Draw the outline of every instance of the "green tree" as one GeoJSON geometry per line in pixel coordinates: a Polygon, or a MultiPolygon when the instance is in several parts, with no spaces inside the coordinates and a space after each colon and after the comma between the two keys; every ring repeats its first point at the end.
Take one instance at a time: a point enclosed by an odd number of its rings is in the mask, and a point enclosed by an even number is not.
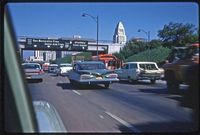
{"type": "Polygon", "coordinates": [[[113,53],[113,55],[120,59],[124,61],[125,59],[125,57],[121,54],[123,53],[119,53],[115,52],[117,53],[113,53]]]}
{"type": "Polygon", "coordinates": [[[151,40],[149,43],[150,49],[158,48],[158,47],[162,46],[162,42],[163,41],[159,40],[153,39],[155,40],[151,40]]]}
{"type": "Polygon", "coordinates": [[[197,29],[193,24],[185,23],[187,24],[180,23],[176,23],[170,22],[170,23],[166,25],[165,24],[163,29],[158,31],[158,37],[160,37],[163,42],[163,45],[170,48],[174,46],[184,46],[189,43],[193,43],[198,41],[198,36],[197,29]]]}

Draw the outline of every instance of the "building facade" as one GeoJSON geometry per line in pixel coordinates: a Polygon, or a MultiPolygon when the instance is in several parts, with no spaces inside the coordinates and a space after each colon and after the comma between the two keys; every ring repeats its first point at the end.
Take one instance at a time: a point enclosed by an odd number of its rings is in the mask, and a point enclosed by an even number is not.
{"type": "Polygon", "coordinates": [[[113,37],[113,43],[124,44],[126,43],[127,39],[126,38],[125,29],[122,23],[123,22],[119,22],[116,27],[115,30],[113,37]]]}

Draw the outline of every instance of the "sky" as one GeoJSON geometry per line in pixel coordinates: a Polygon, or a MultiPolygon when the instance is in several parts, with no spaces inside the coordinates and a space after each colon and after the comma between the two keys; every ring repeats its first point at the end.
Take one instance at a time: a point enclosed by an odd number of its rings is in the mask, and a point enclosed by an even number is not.
{"type": "Polygon", "coordinates": [[[96,23],[93,19],[88,16],[84,17],[80,16],[84,13],[90,14],[95,17],[98,16],[99,20],[99,40],[112,40],[116,25],[120,21],[123,23],[125,30],[126,35],[128,40],[135,37],[147,38],[147,35],[143,32],[138,32],[138,29],[142,29],[145,31],[150,31],[150,39],[158,39],[157,32],[163,28],[165,24],[169,24],[169,22],[184,23],[192,23],[197,27],[199,24],[198,4],[190,2],[185,3],[181,2],[166,3],[162,2],[152,3],[130,3],[132,2],[124,3],[119,3],[8,3],[10,9],[13,22],[16,34],[16,36],[37,37],[49,37],[53,38],[68,37],[73,37],[73,35],[79,35],[83,38],[89,38],[96,39],[96,23]]]}

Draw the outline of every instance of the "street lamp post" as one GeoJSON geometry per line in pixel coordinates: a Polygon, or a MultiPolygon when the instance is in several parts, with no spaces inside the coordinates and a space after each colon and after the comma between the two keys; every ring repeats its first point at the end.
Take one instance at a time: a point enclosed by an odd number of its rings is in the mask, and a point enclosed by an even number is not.
{"type": "Polygon", "coordinates": [[[97,26],[97,35],[96,33],[97,37],[97,57],[98,55],[98,42],[99,28],[99,20],[98,16],[95,17],[89,14],[85,13],[83,13],[82,16],[83,17],[89,16],[90,17],[96,22],[97,26]]]}
{"type": "Polygon", "coordinates": [[[138,32],[142,32],[141,31],[145,33],[147,36],[147,42],[148,52],[148,56],[149,60],[151,60],[150,57],[149,53],[150,47],[149,43],[150,41],[150,31],[148,31],[148,32],[142,29],[138,29],[138,32]]]}

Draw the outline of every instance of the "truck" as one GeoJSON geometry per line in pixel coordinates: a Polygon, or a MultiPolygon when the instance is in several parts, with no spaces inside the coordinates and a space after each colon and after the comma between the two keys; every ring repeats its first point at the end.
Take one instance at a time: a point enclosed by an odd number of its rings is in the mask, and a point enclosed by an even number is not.
{"type": "Polygon", "coordinates": [[[186,74],[186,70],[191,66],[198,65],[199,63],[199,43],[192,43],[194,44],[190,44],[183,47],[174,47],[174,48],[170,56],[166,62],[163,66],[164,72],[164,79],[165,79],[167,84],[167,88],[170,93],[175,93],[179,92],[179,85],[182,84],[187,84],[187,80],[186,82],[188,76],[186,74]]]}
{"type": "Polygon", "coordinates": [[[101,61],[105,64],[106,68],[110,70],[114,70],[118,68],[121,68],[122,66],[122,60],[118,59],[115,55],[111,54],[100,54],[97,56],[92,56],[92,60],[95,61],[101,61]]]}

